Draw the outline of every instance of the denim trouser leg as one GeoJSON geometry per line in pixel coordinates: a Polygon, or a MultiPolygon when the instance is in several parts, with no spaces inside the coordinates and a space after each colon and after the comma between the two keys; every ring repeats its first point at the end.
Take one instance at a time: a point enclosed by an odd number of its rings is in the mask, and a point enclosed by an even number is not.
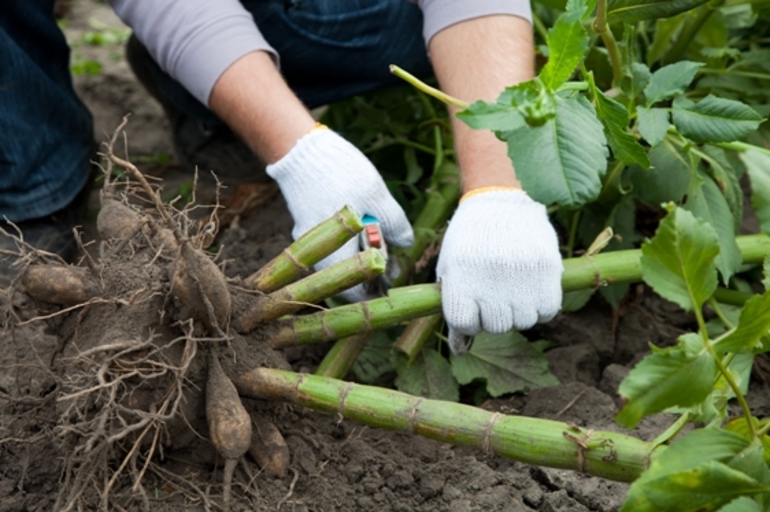
{"type": "MultiPolygon", "coordinates": [[[[389,64],[396,64],[421,77],[428,77],[432,72],[422,34],[422,13],[416,5],[406,0],[242,0],[243,5],[251,12],[260,31],[279,54],[281,71],[291,88],[308,107],[311,108],[401,82],[389,72],[389,64]]],[[[156,82],[163,93],[175,107],[209,128],[222,124],[215,115],[194,98],[178,83],[152,63],[152,71],[156,82]]]]}
{"type": "Polygon", "coordinates": [[[93,135],[91,115],[74,92],[69,71],[69,47],[53,16],[53,0],[4,1],[0,14],[0,218],[6,215],[12,222],[42,217],[64,208],[73,200],[86,183],[93,135]]]}

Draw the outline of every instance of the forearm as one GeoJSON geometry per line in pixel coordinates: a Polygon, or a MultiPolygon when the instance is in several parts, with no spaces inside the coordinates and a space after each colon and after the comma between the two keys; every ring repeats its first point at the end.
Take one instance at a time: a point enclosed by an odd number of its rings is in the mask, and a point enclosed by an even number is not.
{"type": "Polygon", "coordinates": [[[225,70],[213,86],[209,102],[211,109],[247,142],[253,151],[269,164],[274,163],[287,154],[299,139],[313,128],[315,122],[309,112],[289,88],[267,52],[258,51],[246,54],[225,70]]]}
{"type": "MultiPolygon", "coordinates": [[[[527,20],[514,16],[489,16],[472,19],[450,26],[439,32],[430,40],[429,47],[434,69],[442,89],[449,94],[467,101],[482,100],[494,101],[507,86],[531,79],[534,75],[534,54],[532,28],[527,20]]],[[[488,131],[473,130],[454,117],[453,124],[458,160],[462,173],[464,191],[491,186],[519,186],[505,144],[488,131]]]]}

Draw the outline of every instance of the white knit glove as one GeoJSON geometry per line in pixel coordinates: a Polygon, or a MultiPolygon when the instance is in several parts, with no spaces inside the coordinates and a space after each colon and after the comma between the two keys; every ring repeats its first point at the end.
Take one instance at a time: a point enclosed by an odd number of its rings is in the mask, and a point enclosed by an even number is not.
{"type": "MultiPolygon", "coordinates": [[[[287,155],[274,164],[267,166],[266,172],[278,183],[295,223],[292,234],[295,239],[348,204],[361,216],[368,214],[379,220],[385,240],[394,246],[407,247],[415,241],[413,231],[404,211],[390,194],[381,176],[366,156],[350,143],[334,132],[324,127],[318,127],[300,139],[287,155]]],[[[338,250],[317,264],[315,270],[320,270],[360,252],[358,237],[354,237],[338,250]]],[[[361,284],[344,292],[341,296],[352,302],[369,298],[361,284]]]]}
{"type": "Polygon", "coordinates": [[[493,334],[500,334],[513,329],[527,329],[537,322],[551,320],[559,311],[562,299],[561,280],[563,269],[556,233],[549,221],[545,207],[520,190],[492,187],[473,191],[462,200],[446,232],[437,265],[437,277],[441,283],[443,312],[449,328],[450,347],[455,354],[465,353],[470,345],[470,337],[483,330],[493,334]]]}

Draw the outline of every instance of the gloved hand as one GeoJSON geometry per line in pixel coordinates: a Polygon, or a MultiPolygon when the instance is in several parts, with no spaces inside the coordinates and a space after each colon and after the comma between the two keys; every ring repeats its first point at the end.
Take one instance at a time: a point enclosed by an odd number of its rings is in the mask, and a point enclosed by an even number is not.
{"type": "Polygon", "coordinates": [[[561,280],[563,269],[556,233],[549,221],[545,207],[534,201],[521,190],[505,187],[490,187],[472,191],[464,196],[450,223],[444,238],[437,266],[437,277],[441,282],[443,311],[449,330],[450,347],[455,354],[465,353],[470,345],[469,337],[483,330],[493,334],[500,334],[513,329],[527,329],[537,322],[550,320],[558,313],[562,301],[561,280]]]}
{"type": "MultiPolygon", "coordinates": [[[[277,181],[295,223],[292,234],[295,239],[348,204],[361,216],[370,214],[379,220],[385,240],[394,246],[407,247],[415,241],[413,231],[404,211],[390,194],[383,180],[371,162],[356,147],[328,128],[320,126],[301,138],[291,150],[282,159],[266,168],[267,174],[277,181]]],[[[337,251],[317,264],[315,268],[319,270],[354,255],[360,251],[358,239],[355,237],[337,251]]],[[[352,302],[368,299],[362,284],[345,291],[342,296],[352,302]]]]}

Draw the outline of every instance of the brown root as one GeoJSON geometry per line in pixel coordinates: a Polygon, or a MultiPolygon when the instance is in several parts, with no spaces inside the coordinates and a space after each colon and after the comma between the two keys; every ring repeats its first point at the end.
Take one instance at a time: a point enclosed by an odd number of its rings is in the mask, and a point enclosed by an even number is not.
{"type": "Polygon", "coordinates": [[[88,269],[81,267],[52,265],[28,266],[22,277],[22,284],[29,295],[38,301],[66,306],[71,306],[84,303],[99,294],[99,288],[95,281],[91,278],[88,269]]]}
{"type": "Polygon", "coordinates": [[[256,461],[260,468],[277,477],[282,478],[286,477],[290,460],[290,454],[288,446],[283,436],[272,421],[257,414],[252,415],[253,426],[251,443],[248,450],[249,455],[256,461]]]}
{"type": "Polygon", "coordinates": [[[227,329],[231,308],[231,302],[229,290],[225,279],[217,265],[202,251],[192,248],[188,242],[182,245],[180,253],[176,260],[173,275],[173,295],[189,309],[192,316],[202,321],[206,327],[218,333],[227,329]]]}
{"type": "Polygon", "coordinates": [[[248,451],[251,442],[252,432],[251,418],[242,403],[234,385],[226,376],[215,353],[212,349],[209,356],[208,375],[206,386],[206,415],[209,427],[210,438],[217,451],[226,460],[224,479],[223,500],[225,504],[229,504],[233,470],[239,459],[248,451]]]}

